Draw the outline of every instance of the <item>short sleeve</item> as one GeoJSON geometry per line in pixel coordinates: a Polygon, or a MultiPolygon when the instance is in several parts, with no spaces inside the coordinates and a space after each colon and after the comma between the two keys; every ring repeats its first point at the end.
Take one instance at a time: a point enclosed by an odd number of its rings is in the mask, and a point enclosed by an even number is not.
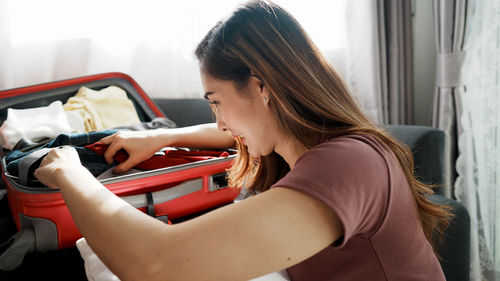
{"type": "Polygon", "coordinates": [[[344,229],[343,242],[338,246],[342,248],[351,237],[358,236],[368,238],[377,231],[383,221],[387,209],[389,189],[389,173],[383,149],[372,140],[357,136],[355,137],[339,137],[316,146],[303,154],[297,161],[293,169],[272,187],[282,187],[289,188],[303,192],[321,201],[333,210],[342,222],[344,229]]]}

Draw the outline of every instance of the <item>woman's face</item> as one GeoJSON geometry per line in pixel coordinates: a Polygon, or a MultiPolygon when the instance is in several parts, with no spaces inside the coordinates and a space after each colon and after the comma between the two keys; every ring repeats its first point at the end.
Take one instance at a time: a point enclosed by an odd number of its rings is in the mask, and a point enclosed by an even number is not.
{"type": "Polygon", "coordinates": [[[281,133],[275,115],[271,110],[268,103],[269,98],[267,90],[258,78],[252,76],[249,80],[247,87],[243,89],[237,89],[233,82],[215,79],[206,74],[202,74],[202,81],[205,92],[205,98],[208,99],[215,113],[219,130],[222,130],[230,133],[235,137],[241,137],[244,144],[248,147],[248,151],[252,157],[264,156],[270,154],[274,149],[281,133]]]}

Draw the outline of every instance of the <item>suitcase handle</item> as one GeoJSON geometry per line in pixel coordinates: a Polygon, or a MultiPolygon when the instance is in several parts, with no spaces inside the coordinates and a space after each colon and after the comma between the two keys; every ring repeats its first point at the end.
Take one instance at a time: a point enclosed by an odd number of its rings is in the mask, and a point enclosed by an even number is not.
{"type": "MultiPolygon", "coordinates": [[[[120,196],[120,198],[136,208],[145,208],[145,212],[149,215],[160,220],[170,224],[168,215],[179,216],[179,213],[171,213],[167,210],[169,205],[169,201],[195,193],[199,194],[194,196],[201,195],[200,192],[207,196],[214,191],[215,193],[213,199],[218,198],[218,202],[211,207],[213,207],[219,204],[229,203],[224,199],[224,195],[220,197],[221,193],[215,192],[221,189],[229,188],[225,172],[220,173],[193,179],[182,182],[181,184],[158,191],[152,192],[147,192],[142,194],[125,196],[120,196]]],[[[235,198],[238,195],[233,192],[234,191],[228,190],[222,193],[223,194],[233,193],[235,198]]],[[[188,216],[189,213],[183,214],[188,216]]],[[[206,206],[204,207],[208,208],[211,206],[206,206]]]]}
{"type": "Polygon", "coordinates": [[[183,196],[202,190],[203,181],[200,177],[199,179],[190,180],[183,183],[174,187],[173,187],[158,191],[149,193],[135,195],[123,196],[119,197],[131,205],[136,208],[148,207],[150,201],[147,194],[151,194],[152,200],[155,204],[160,204],[183,196]]]}
{"type": "Polygon", "coordinates": [[[40,164],[41,160],[47,155],[50,150],[50,148],[43,148],[38,150],[31,153],[23,158],[20,162],[18,166],[19,171],[18,174],[18,178],[19,182],[23,185],[27,185],[29,178],[29,173],[31,169],[32,171],[32,166],[36,163],[40,164]]]}

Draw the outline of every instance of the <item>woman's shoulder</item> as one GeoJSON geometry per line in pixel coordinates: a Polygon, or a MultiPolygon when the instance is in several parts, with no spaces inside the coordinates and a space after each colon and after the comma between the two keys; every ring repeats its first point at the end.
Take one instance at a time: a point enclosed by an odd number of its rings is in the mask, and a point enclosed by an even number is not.
{"type": "Polygon", "coordinates": [[[387,182],[389,167],[394,166],[388,161],[393,161],[394,158],[390,157],[389,151],[385,149],[383,143],[371,136],[355,135],[343,135],[345,136],[335,137],[315,146],[300,156],[293,168],[287,177],[292,178],[297,181],[300,178],[305,179],[309,182],[314,179],[318,179],[331,183],[335,182],[349,185],[353,180],[357,181],[364,179],[372,184],[379,182],[381,186],[385,185],[387,182]]]}
{"type": "Polygon", "coordinates": [[[332,138],[318,145],[323,145],[333,143],[347,143],[355,147],[359,146],[362,147],[367,145],[373,148],[377,148],[378,147],[383,146],[383,142],[380,139],[373,135],[367,134],[346,134],[348,135],[343,135],[332,138]]]}
{"type": "Polygon", "coordinates": [[[371,158],[376,159],[386,159],[390,151],[386,145],[380,140],[374,136],[361,134],[352,134],[348,135],[344,135],[332,138],[313,147],[303,155],[305,158],[310,157],[333,157],[337,159],[342,158],[342,160],[346,160],[350,158],[366,161],[371,158]]]}

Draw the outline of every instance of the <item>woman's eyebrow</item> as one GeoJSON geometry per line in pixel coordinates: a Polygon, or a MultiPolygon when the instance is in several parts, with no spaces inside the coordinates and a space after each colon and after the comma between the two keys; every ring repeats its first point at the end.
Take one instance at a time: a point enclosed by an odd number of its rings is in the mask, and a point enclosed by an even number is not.
{"type": "Polygon", "coordinates": [[[208,100],[208,96],[214,93],[215,92],[207,92],[204,94],[204,98],[208,100]]]}

